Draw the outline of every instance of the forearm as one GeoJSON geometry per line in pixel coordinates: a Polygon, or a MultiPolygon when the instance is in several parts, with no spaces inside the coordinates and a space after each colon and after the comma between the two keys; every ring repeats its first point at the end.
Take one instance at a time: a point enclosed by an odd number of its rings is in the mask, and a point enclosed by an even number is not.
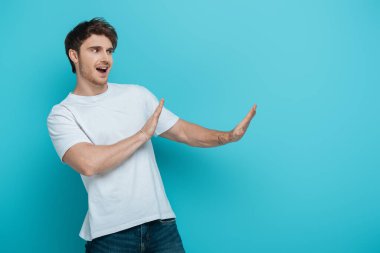
{"type": "Polygon", "coordinates": [[[119,165],[127,159],[140,147],[148,140],[141,132],[137,132],[137,133],[131,136],[111,145],[92,145],[88,147],[88,151],[86,152],[88,157],[87,164],[90,171],[90,175],[98,174],[113,169],[119,165]]]}
{"type": "Polygon", "coordinates": [[[190,124],[187,124],[184,130],[186,138],[186,139],[185,143],[191,146],[198,147],[213,147],[223,145],[231,142],[231,132],[221,131],[209,129],[203,127],[192,123],[188,123],[190,124]]]}

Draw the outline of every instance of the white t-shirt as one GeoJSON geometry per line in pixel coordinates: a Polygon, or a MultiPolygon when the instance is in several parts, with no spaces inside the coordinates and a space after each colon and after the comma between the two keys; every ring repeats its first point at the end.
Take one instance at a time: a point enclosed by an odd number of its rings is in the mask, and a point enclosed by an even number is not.
{"type": "MultiPolygon", "coordinates": [[[[80,175],[88,194],[88,209],[79,236],[85,240],[90,241],[98,237],[119,231],[157,219],[176,218],[167,198],[159,171],[157,166],[151,141],[149,140],[127,159],[116,168],[103,173],[90,176],[80,175]]],[[[152,115],[158,104],[158,100],[149,90],[142,86],[134,84],[117,84],[109,83],[106,92],[93,96],[81,96],[71,93],[60,103],[53,107],[47,119],[49,134],[57,153],[61,160],[66,151],[72,146],[80,142],[86,142],[98,145],[108,145],[113,144],[134,134],[142,129],[148,118],[152,115]]],[[[159,135],[173,126],[179,118],[164,107],[161,113],[154,136],[159,135]]]]}

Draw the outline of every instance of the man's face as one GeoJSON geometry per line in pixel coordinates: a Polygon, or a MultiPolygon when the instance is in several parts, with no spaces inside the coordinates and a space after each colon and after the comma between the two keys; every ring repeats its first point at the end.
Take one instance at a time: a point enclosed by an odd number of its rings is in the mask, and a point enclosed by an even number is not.
{"type": "Polygon", "coordinates": [[[108,76],[110,72],[113,62],[112,54],[114,50],[111,42],[106,36],[102,35],[96,35],[94,34],[84,41],[80,47],[78,61],[77,70],[77,74],[79,78],[84,79],[89,82],[95,85],[102,85],[106,84],[108,80],[108,76]]]}

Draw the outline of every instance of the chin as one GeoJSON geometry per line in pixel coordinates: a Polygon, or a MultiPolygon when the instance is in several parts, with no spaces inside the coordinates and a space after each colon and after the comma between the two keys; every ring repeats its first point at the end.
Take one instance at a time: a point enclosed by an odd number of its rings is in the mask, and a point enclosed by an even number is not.
{"type": "Polygon", "coordinates": [[[107,84],[108,82],[108,77],[107,79],[103,80],[105,79],[98,80],[94,80],[93,83],[98,86],[102,86],[107,84]]]}

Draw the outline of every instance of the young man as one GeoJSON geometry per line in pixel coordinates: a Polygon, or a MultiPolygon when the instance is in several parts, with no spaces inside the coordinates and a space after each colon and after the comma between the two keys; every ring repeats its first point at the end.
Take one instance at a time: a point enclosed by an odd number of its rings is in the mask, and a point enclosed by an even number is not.
{"type": "Polygon", "coordinates": [[[88,210],[79,235],[86,241],[86,252],[184,252],[182,242],[176,226],[176,217],[167,198],[156,162],[151,141],[152,136],[159,136],[195,147],[213,147],[240,140],[246,131],[256,112],[256,104],[247,115],[233,130],[226,132],[211,130],[183,120],[165,108],[163,98],[159,101],[150,91],[141,85],[108,83],[108,76],[113,64],[112,55],[117,45],[117,34],[114,28],[102,18],[96,18],[79,24],[67,35],[65,42],[66,52],[77,80],[75,89],[61,102],[53,107],[47,119],[49,134],[61,161],[67,164],[80,174],[88,194],[88,210]]]}

